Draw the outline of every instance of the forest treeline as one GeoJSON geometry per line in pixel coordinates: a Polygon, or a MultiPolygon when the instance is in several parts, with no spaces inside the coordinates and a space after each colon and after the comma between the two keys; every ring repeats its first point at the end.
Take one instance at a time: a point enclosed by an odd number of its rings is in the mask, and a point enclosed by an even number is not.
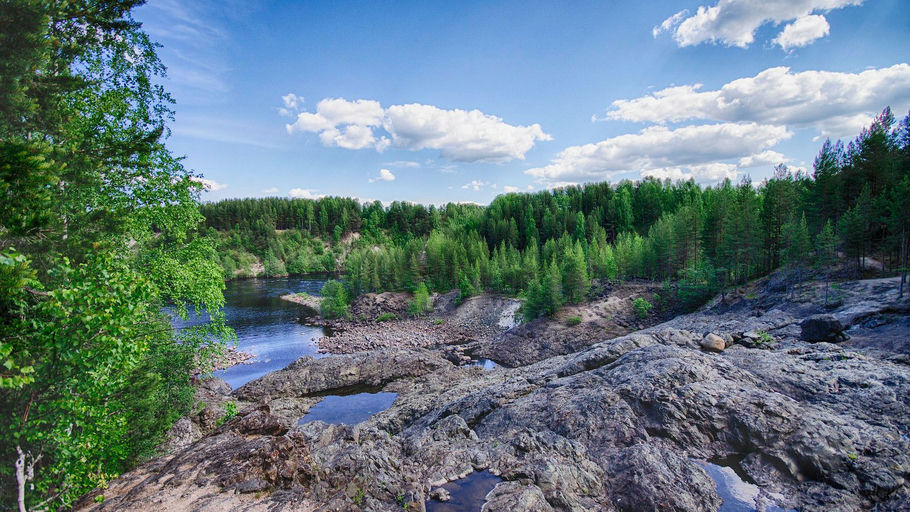
{"type": "Polygon", "coordinates": [[[423,281],[435,292],[459,288],[463,297],[485,290],[526,295],[525,313],[532,317],[585,298],[593,278],[673,280],[673,291],[684,304],[696,304],[728,285],[742,283],[786,264],[796,270],[832,265],[838,252],[846,256],[856,272],[861,272],[868,257],[874,257],[887,273],[907,269],[910,217],[910,115],[898,122],[888,107],[850,143],[825,141],[810,172],[796,171],[779,164],[772,177],[756,185],[748,179],[701,188],[692,181],[673,182],[647,178],[637,182],[599,183],[534,193],[500,195],[488,207],[451,203],[442,207],[396,202],[386,207],[377,202],[362,205],[354,199],[331,197],[316,200],[273,198],[228,200],[201,205],[211,235],[220,240],[220,258],[229,278],[258,257],[269,275],[322,271],[343,272],[350,294],[391,290],[413,290],[423,281]]]}

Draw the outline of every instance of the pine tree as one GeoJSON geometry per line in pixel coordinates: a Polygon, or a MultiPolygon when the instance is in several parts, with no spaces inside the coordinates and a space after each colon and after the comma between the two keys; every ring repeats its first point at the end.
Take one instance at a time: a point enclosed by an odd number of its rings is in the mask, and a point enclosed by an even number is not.
{"type": "Polygon", "coordinates": [[[825,306],[828,306],[828,301],[830,277],[831,270],[836,260],[836,248],[837,240],[831,220],[828,220],[823,227],[816,239],[815,245],[816,253],[816,268],[822,269],[825,273],[825,306]]]}
{"type": "Polygon", "coordinates": [[[803,214],[798,222],[793,220],[784,224],[782,228],[781,253],[781,260],[797,272],[796,285],[800,284],[802,279],[802,267],[808,260],[812,246],[809,237],[808,228],[805,215],[803,214]]]}
{"type": "Polygon", "coordinates": [[[562,282],[563,287],[562,294],[567,302],[574,303],[581,302],[586,296],[590,288],[590,280],[588,276],[586,259],[582,248],[580,242],[576,241],[574,245],[566,248],[563,253],[562,282]]]}

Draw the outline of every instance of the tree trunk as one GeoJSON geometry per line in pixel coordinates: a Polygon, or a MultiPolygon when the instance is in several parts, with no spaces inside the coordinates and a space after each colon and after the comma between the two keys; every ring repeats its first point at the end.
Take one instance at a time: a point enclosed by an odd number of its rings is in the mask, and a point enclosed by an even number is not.
{"type": "Polygon", "coordinates": [[[17,445],[16,449],[18,456],[15,462],[15,469],[17,484],[17,500],[19,512],[26,512],[25,501],[25,491],[26,483],[33,478],[33,472],[36,459],[32,458],[31,463],[26,462],[27,454],[23,453],[21,447],[17,445]]]}

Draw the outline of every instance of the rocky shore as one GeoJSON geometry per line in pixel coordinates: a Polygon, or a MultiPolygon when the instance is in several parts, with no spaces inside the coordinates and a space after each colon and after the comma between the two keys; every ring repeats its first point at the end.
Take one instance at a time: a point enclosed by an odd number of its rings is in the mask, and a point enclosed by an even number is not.
{"type": "MultiPolygon", "coordinates": [[[[583,347],[567,343],[554,349],[529,343],[513,360],[521,366],[491,370],[453,364],[448,351],[438,345],[392,347],[318,359],[305,358],[231,392],[216,383],[206,385],[210,401],[236,401],[241,413],[223,424],[199,428],[198,439],[111,482],[100,504],[88,495],[76,509],[119,510],[193,509],[198,510],[421,510],[430,495],[443,496],[438,487],[474,471],[488,470],[502,479],[487,496],[485,510],[715,511],[722,505],[719,483],[706,468],[712,463],[737,473],[757,489],[752,497],[754,510],[907,511],[910,498],[910,371],[908,318],[910,301],[897,299],[895,278],[840,284],[837,307],[824,307],[822,284],[808,283],[793,300],[774,286],[773,277],[709,304],[703,310],[613,338],[609,332],[583,347]],[[330,425],[319,421],[296,424],[324,395],[341,395],[365,388],[398,393],[394,406],[357,425],[330,425]],[[818,320],[835,342],[817,341],[809,318],[818,320]]],[[[488,337],[475,335],[467,345],[502,356],[508,350],[501,340],[519,326],[488,337]]],[[[457,327],[458,308],[435,313],[457,327]]],[[[198,426],[199,417],[185,420],[198,426]]]]}
{"type": "MultiPolygon", "coordinates": [[[[244,364],[249,360],[255,357],[254,354],[241,351],[238,351],[236,347],[231,346],[226,348],[224,353],[219,355],[214,362],[214,367],[210,370],[221,370],[240,364],[244,364]]],[[[193,373],[199,375],[197,374],[207,373],[209,369],[197,368],[193,373]]]]}

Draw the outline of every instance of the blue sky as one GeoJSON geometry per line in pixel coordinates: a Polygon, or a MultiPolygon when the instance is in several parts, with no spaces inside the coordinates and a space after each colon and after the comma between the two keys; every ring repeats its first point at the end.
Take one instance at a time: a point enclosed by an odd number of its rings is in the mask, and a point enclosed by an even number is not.
{"type": "Polygon", "coordinates": [[[887,104],[902,118],[910,108],[910,16],[899,0],[714,0],[687,2],[273,2],[152,0],[135,13],[152,37],[163,45],[160,55],[168,69],[167,87],[177,101],[169,146],[210,184],[205,201],[231,197],[340,195],[372,200],[435,203],[466,201],[485,203],[503,192],[538,190],[567,184],[646,177],[694,178],[704,184],[748,174],[759,182],[779,163],[808,169],[824,137],[850,138],[887,104]]]}

